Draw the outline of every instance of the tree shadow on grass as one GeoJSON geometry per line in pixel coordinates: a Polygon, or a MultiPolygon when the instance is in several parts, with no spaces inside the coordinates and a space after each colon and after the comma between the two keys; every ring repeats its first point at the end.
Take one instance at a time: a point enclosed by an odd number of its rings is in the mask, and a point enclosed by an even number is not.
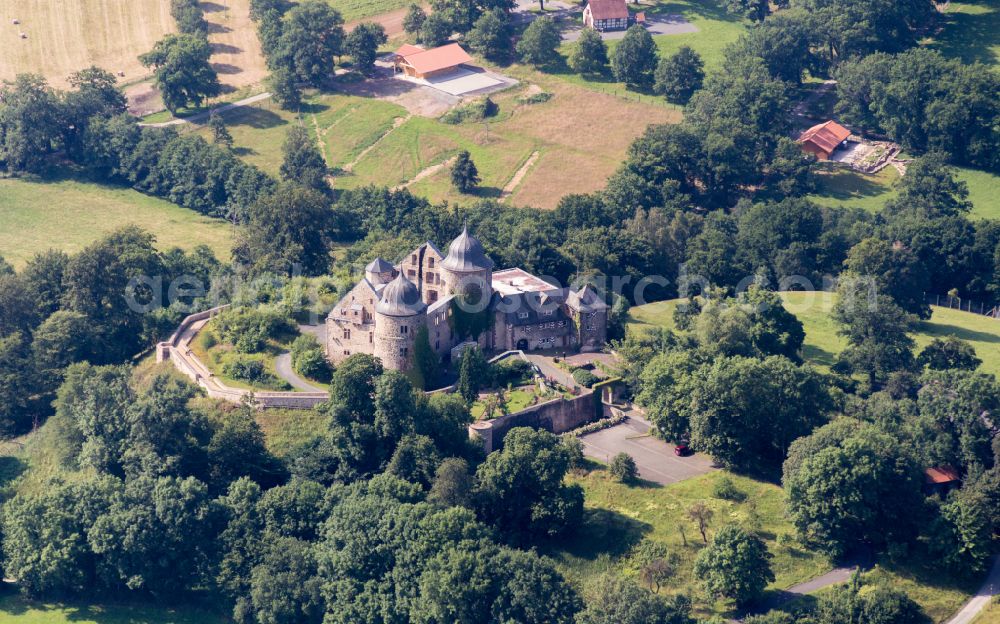
{"type": "Polygon", "coordinates": [[[27,464],[18,457],[10,456],[0,456],[0,487],[6,486],[22,474],[27,468],[27,464]]]}
{"type": "Polygon", "coordinates": [[[827,197],[845,201],[877,196],[889,192],[889,188],[870,177],[844,167],[831,168],[817,174],[816,178],[818,185],[816,194],[823,197],[827,197]]]}
{"type": "Polygon", "coordinates": [[[273,111],[250,106],[227,110],[221,114],[228,125],[232,127],[241,126],[246,126],[257,129],[267,129],[289,124],[289,122],[273,111]]]}
{"type": "Polygon", "coordinates": [[[930,47],[938,50],[945,56],[959,59],[966,63],[979,62],[989,65],[1000,64],[1000,59],[991,47],[997,45],[997,32],[1000,32],[1000,3],[996,0],[966,0],[966,4],[972,4],[985,10],[981,12],[971,13],[949,12],[944,15],[945,26],[930,47]]]}
{"type": "Polygon", "coordinates": [[[967,341],[976,341],[990,343],[1000,343],[1000,335],[964,328],[954,325],[930,321],[922,321],[919,326],[922,333],[935,337],[939,337],[952,336],[967,341]]]}
{"type": "Polygon", "coordinates": [[[555,554],[559,552],[590,561],[595,560],[602,556],[621,557],[631,551],[645,536],[653,530],[653,526],[609,509],[597,508],[585,510],[583,520],[574,534],[556,544],[549,545],[547,554],[555,554]]]}

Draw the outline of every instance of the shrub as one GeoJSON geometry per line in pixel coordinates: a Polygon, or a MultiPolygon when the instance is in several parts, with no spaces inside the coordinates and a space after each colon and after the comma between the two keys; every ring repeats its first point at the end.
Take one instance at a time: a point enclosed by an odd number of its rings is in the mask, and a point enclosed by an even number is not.
{"type": "Polygon", "coordinates": [[[264,388],[276,390],[283,390],[289,388],[286,383],[267,372],[262,361],[250,358],[235,358],[223,363],[223,373],[233,379],[264,388]]]}
{"type": "Polygon", "coordinates": [[[535,104],[544,103],[550,100],[553,96],[553,94],[548,92],[541,92],[519,97],[516,101],[520,104],[535,104]]]}
{"type": "Polygon", "coordinates": [[[499,111],[499,106],[488,97],[487,97],[453,109],[442,116],[439,120],[445,123],[454,125],[469,121],[476,122],[496,115],[499,111]]]}
{"type": "Polygon", "coordinates": [[[713,486],[712,494],[716,498],[739,502],[745,500],[746,494],[736,486],[734,482],[727,476],[722,476],[717,480],[713,486]]]}
{"type": "Polygon", "coordinates": [[[622,483],[632,482],[638,478],[638,470],[635,462],[633,458],[625,452],[621,452],[614,457],[609,468],[609,473],[618,481],[622,483]]]}
{"type": "Polygon", "coordinates": [[[510,385],[516,386],[521,385],[530,381],[533,375],[533,370],[529,362],[515,358],[510,358],[493,365],[491,368],[492,378],[491,382],[494,387],[506,387],[510,385]]]}
{"type": "Polygon", "coordinates": [[[233,344],[237,352],[244,353],[253,353],[260,352],[265,346],[268,339],[277,338],[283,334],[296,331],[294,323],[285,315],[275,310],[256,308],[238,308],[225,311],[215,319],[215,328],[219,336],[223,341],[233,344]]]}
{"type": "Polygon", "coordinates": [[[573,371],[572,375],[575,382],[580,385],[589,388],[601,380],[595,374],[588,370],[580,368],[573,371]]]}

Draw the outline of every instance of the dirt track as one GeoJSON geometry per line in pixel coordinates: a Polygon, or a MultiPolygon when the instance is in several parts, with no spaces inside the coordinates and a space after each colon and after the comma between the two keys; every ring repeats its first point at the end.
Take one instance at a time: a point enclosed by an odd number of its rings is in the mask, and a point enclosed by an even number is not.
{"type": "Polygon", "coordinates": [[[255,27],[249,16],[249,0],[213,0],[200,3],[210,27],[209,39],[213,49],[212,64],[216,70],[223,85],[235,89],[260,82],[268,74],[255,27]]]}

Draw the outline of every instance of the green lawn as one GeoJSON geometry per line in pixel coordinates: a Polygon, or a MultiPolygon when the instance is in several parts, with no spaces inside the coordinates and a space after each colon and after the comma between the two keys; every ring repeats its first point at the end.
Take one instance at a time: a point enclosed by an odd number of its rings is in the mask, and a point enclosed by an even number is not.
{"type": "Polygon", "coordinates": [[[413,0],[327,0],[328,4],[339,11],[346,21],[358,20],[375,16],[409,6],[413,0]]]}
{"type": "Polygon", "coordinates": [[[570,482],[581,484],[585,492],[585,522],[574,538],[560,548],[547,553],[554,557],[571,582],[581,587],[608,570],[637,578],[637,570],[628,562],[627,552],[643,539],[664,543],[682,559],[678,571],[662,591],[671,593],[690,592],[701,614],[726,614],[732,606],[723,601],[713,602],[703,594],[693,574],[693,562],[703,545],[696,526],[685,514],[694,502],[703,501],[715,512],[708,531],[709,537],[720,527],[731,522],[750,522],[755,515],[759,520],[760,533],[774,557],[772,564],[777,579],[770,588],[781,589],[825,573],[831,567],[826,558],[801,547],[793,537],[794,529],[785,515],[783,491],[778,486],[744,477],[721,472],[716,472],[666,486],[644,483],[640,485],[623,485],[609,478],[602,468],[580,476],[570,476],[570,482]],[[737,503],[711,497],[712,485],[725,474],[748,496],[744,502],[737,503]]]}
{"type": "MultiPolygon", "coordinates": [[[[512,413],[520,411],[534,404],[544,402],[556,398],[559,394],[553,393],[549,396],[544,396],[539,394],[535,386],[525,386],[506,391],[508,413],[512,413]],[[533,401],[537,396],[537,401],[533,404],[533,401]]],[[[472,405],[470,412],[474,419],[479,420],[483,415],[485,407],[483,401],[479,400],[472,405]]]]}
{"type": "MultiPolygon", "coordinates": [[[[830,163],[820,163],[817,174],[817,190],[808,198],[820,205],[834,207],[859,207],[872,212],[878,211],[897,194],[894,186],[900,177],[896,169],[890,166],[875,174],[867,174],[830,163]]],[[[969,191],[969,199],[973,204],[972,217],[1000,219],[1000,176],[988,172],[967,168],[955,167],[956,178],[966,183],[969,191]]]]}
{"type": "Polygon", "coordinates": [[[1000,30],[1000,0],[975,0],[963,2],[950,2],[945,14],[946,26],[936,37],[926,43],[947,56],[957,58],[967,63],[980,62],[990,65],[996,70],[1000,70],[1000,39],[997,35],[1000,30]]]}
{"type": "MultiPolygon", "coordinates": [[[[919,322],[917,330],[913,335],[918,350],[924,347],[934,338],[953,336],[969,342],[983,362],[980,370],[1000,376],[1000,321],[977,314],[939,307],[933,307],[931,320],[919,322]]],[[[836,293],[811,291],[780,293],[787,309],[798,317],[802,323],[806,334],[803,350],[804,359],[822,368],[829,367],[846,344],[845,339],[837,334],[837,325],[830,312],[836,300],[836,293]]],[[[678,300],[653,303],[633,308],[630,312],[632,319],[630,326],[638,329],[655,326],[673,327],[672,314],[678,300]]]]}
{"type": "MultiPolygon", "coordinates": [[[[76,603],[57,603],[29,601],[18,595],[7,594],[0,598],[0,624],[202,624],[220,624],[231,620],[218,614],[192,607],[167,606],[98,604],[86,602],[76,603]]],[[[13,590],[5,589],[7,593],[13,590]]]]}
{"type": "Polygon", "coordinates": [[[71,253],[76,252],[117,227],[129,224],[138,225],[156,236],[158,247],[162,249],[174,246],[189,249],[199,244],[208,245],[221,260],[228,260],[232,241],[232,226],[222,220],[210,218],[168,202],[122,187],[67,178],[30,180],[22,179],[0,179],[0,254],[17,267],[22,266],[34,253],[55,247],[71,253]]]}
{"type": "MultiPolygon", "coordinates": [[[[698,32],[667,35],[657,35],[653,37],[661,56],[673,54],[682,46],[689,46],[701,56],[706,66],[706,73],[710,73],[722,66],[724,48],[739,38],[746,28],[744,23],[727,12],[723,6],[712,0],[670,0],[660,2],[651,8],[645,4],[637,8],[649,15],[680,15],[698,28],[698,32]]],[[[565,80],[602,91],[624,93],[625,84],[614,82],[612,77],[598,78],[585,78],[566,69],[558,75],[565,80]]],[[[560,51],[568,59],[578,45],[574,42],[567,42],[560,47],[560,51]]],[[[610,54],[618,46],[619,40],[607,41],[610,54]]],[[[655,98],[662,102],[662,98],[655,98]]]]}
{"type": "Polygon", "coordinates": [[[880,210],[888,200],[896,195],[893,185],[900,178],[896,169],[890,166],[873,175],[865,174],[846,167],[827,163],[818,165],[816,178],[817,182],[817,191],[808,198],[820,205],[834,207],[859,207],[872,212],[880,210]]]}

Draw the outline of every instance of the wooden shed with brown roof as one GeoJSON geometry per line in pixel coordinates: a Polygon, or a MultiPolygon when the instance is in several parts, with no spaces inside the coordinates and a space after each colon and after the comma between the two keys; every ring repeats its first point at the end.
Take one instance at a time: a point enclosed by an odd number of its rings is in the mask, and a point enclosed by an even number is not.
{"type": "Polygon", "coordinates": [[[801,134],[797,140],[805,152],[812,153],[820,160],[829,160],[834,151],[851,135],[851,131],[832,120],[811,127],[801,134]]]}
{"type": "Polygon", "coordinates": [[[408,44],[401,47],[395,54],[395,67],[409,76],[422,79],[446,72],[473,60],[458,43],[452,43],[436,48],[428,49],[408,44]]]}

